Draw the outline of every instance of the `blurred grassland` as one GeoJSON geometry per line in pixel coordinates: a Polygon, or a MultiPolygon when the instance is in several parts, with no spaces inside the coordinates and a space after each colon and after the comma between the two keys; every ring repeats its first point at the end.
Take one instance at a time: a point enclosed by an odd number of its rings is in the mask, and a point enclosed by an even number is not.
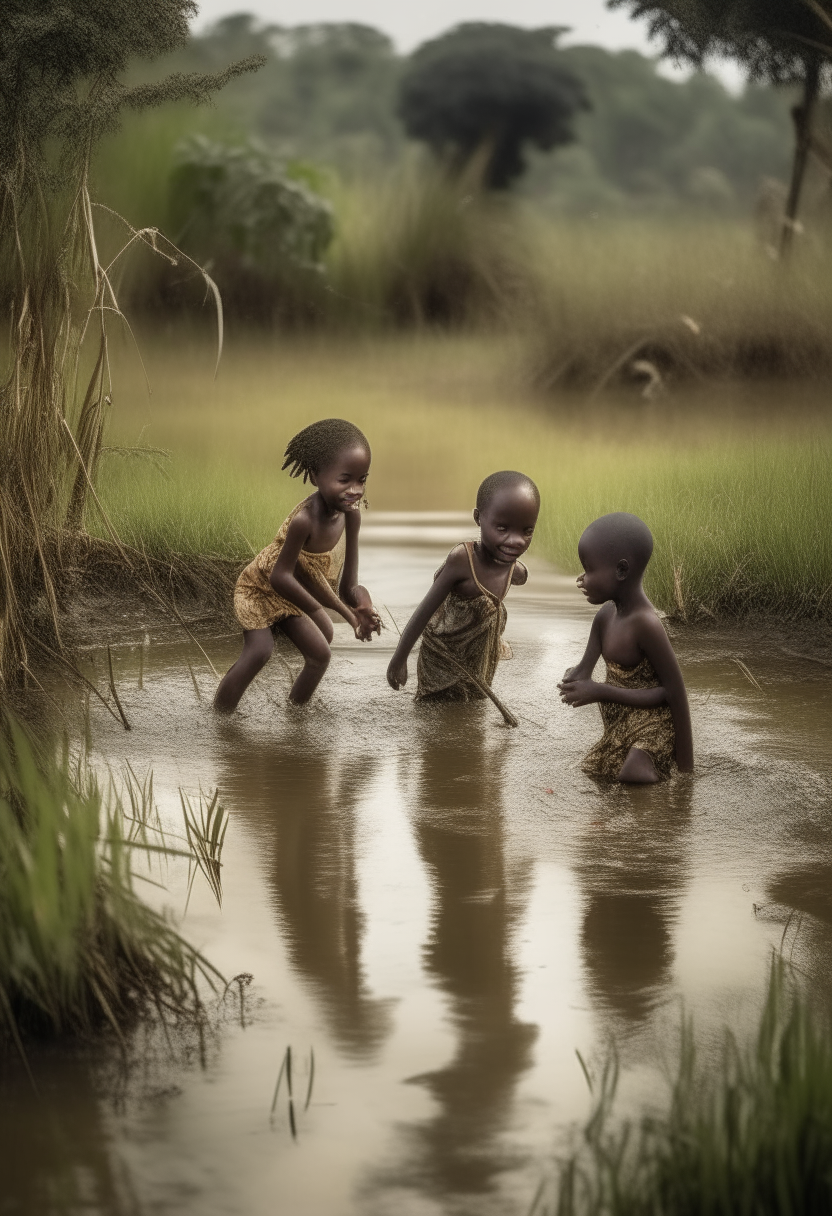
{"type": "Polygon", "coordinates": [[[524,379],[525,346],[515,338],[421,333],[407,338],[255,339],[234,342],[226,350],[216,382],[209,338],[180,332],[141,339],[155,393],[148,400],[136,358],[125,346],[115,357],[116,392],[110,443],[168,449],[170,457],[109,453],[102,462],[102,498],[123,539],[161,557],[171,552],[243,559],[272,539],[289,508],[309,491],[280,471],[286,440],[315,417],[347,416],[366,431],[374,452],[367,497],[376,510],[470,509],[481,478],[499,468],[520,468],[542,488],[543,509],[534,547],[567,572],[577,572],[576,540],[587,523],[606,510],[630,510],[644,517],[657,537],[648,588],[659,606],[689,617],[759,611],[807,618],[832,617],[832,429],[824,389],[789,386],[697,388],[651,400],[615,393],[592,401],[575,393],[541,398],[524,379]]]}

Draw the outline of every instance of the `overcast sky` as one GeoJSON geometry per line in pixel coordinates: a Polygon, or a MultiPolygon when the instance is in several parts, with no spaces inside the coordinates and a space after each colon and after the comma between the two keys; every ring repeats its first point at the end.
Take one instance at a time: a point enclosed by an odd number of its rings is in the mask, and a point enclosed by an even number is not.
{"type": "MultiPolygon", "coordinates": [[[[194,26],[197,30],[231,12],[248,11],[273,24],[292,25],[319,22],[358,22],[374,26],[389,33],[400,50],[405,51],[463,21],[500,21],[528,27],[559,25],[570,27],[571,32],[563,43],[594,43],[614,49],[633,48],[650,55],[657,52],[647,38],[645,24],[632,21],[621,11],[610,12],[603,0],[423,0],[419,3],[406,0],[291,0],[198,0],[200,12],[194,26]]],[[[737,75],[727,67],[718,72],[733,87],[737,75]]],[[[672,65],[667,66],[668,75],[673,73],[672,65]]]]}

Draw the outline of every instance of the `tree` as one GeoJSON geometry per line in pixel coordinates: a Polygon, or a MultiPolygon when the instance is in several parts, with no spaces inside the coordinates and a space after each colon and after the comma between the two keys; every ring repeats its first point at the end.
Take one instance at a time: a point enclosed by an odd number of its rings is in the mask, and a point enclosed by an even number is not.
{"type": "Polygon", "coordinates": [[[832,5],[826,0],[726,0],[607,0],[610,8],[627,7],[634,18],[648,18],[650,35],[663,40],[663,54],[701,68],[707,56],[723,56],[736,59],[747,71],[751,79],[776,85],[799,84],[803,93],[800,101],[793,109],[795,144],[791,180],[781,237],[781,251],[788,250],[797,219],[803,183],[812,141],[812,120],[820,90],[823,68],[832,55],[832,5]]]}
{"type": "Polygon", "coordinates": [[[589,106],[583,84],[566,65],[556,45],[559,28],[527,30],[500,24],[468,23],[419,47],[411,57],[401,81],[398,111],[409,136],[425,142],[457,172],[477,154],[483,156],[482,181],[488,188],[505,188],[524,171],[523,145],[529,143],[546,150],[572,141],[574,116],[589,106]]]}
{"type": "MultiPolygon", "coordinates": [[[[124,109],[140,110],[172,100],[203,101],[233,76],[258,65],[250,59],[213,75],[179,74],[154,83],[128,87],[122,78],[132,57],[155,57],[185,43],[194,0],[4,0],[0,12],[0,290],[9,336],[7,367],[0,372],[0,685],[28,670],[28,640],[37,640],[35,601],[41,599],[51,626],[51,644],[60,650],[59,593],[68,536],[82,540],[86,504],[91,495],[111,395],[106,320],[120,314],[109,267],[100,263],[89,186],[90,155],[101,135],[115,127],[124,109]],[[86,334],[92,340],[92,376],[76,401],[72,384],[86,334]]],[[[127,234],[126,246],[143,241],[159,251],[159,235],[146,230],[127,234]]]]}

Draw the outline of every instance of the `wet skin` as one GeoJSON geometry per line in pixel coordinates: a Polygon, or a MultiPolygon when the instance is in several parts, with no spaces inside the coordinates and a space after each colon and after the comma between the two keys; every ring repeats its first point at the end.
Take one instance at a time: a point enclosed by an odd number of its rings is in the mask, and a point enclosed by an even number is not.
{"type": "MultiPolygon", "coordinates": [[[[370,465],[370,453],[362,446],[343,449],[331,463],[309,477],[317,491],[308,498],[289,525],[287,536],[269,580],[275,591],[307,615],[287,618],[276,626],[292,641],[304,657],[304,665],[289,694],[290,702],[302,705],[309,700],[329,666],[333,626],[326,610],[334,611],[349,623],[359,641],[370,640],[382,627],[367,590],[358,584],[358,538],[360,526],[359,504],[363,498],[370,465]],[[338,596],[325,584],[307,579],[297,563],[301,552],[328,553],[346,531],[346,552],[338,596]]],[[[215,708],[226,713],[235,709],[249,684],[270,658],[275,643],[271,628],[243,631],[243,652],[219,685],[215,698],[215,708]]]]}
{"type": "MultiPolygon", "coordinates": [[[[524,585],[528,576],[526,568],[521,564],[511,567],[530,546],[539,513],[539,502],[526,485],[505,487],[497,492],[482,511],[474,509],[473,518],[480,528],[481,538],[474,546],[474,565],[480,585],[501,598],[507,589],[507,580],[513,585],[524,585]]],[[[387,670],[387,680],[391,687],[397,690],[403,687],[408,680],[407,661],[410,653],[432,616],[452,591],[464,598],[473,599],[483,594],[472,576],[465,545],[461,544],[453,549],[436,575],[431,588],[406,625],[387,670]]]]}
{"type": "MultiPolygon", "coordinates": [[[[595,616],[585,654],[578,665],[567,670],[559,687],[562,700],[572,708],[603,701],[647,708],[668,704],[672,712],[676,741],[676,761],[681,772],[693,770],[693,744],[687,695],[679,666],[665,631],[642,587],[643,572],[628,557],[610,558],[608,539],[589,530],[580,539],[578,554],[585,572],[576,581],[589,603],[603,605],[595,616]],[[594,681],[590,677],[600,656],[625,668],[635,668],[646,656],[658,676],[660,687],[651,689],[626,689],[594,681]]],[[[632,783],[655,783],[659,778],[648,752],[635,747],[630,750],[618,775],[618,781],[632,783]]]]}

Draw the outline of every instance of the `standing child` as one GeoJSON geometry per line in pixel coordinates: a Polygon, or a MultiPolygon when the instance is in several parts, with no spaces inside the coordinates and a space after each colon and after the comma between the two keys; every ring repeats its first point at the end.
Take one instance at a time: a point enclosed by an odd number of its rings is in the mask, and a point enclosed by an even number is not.
{"type": "Polygon", "coordinates": [[[219,685],[213,705],[226,713],[236,708],[245,690],[270,657],[274,646],[273,630],[278,627],[298,648],[305,662],[289,693],[290,702],[301,705],[309,700],[329,665],[333,626],[326,609],[342,615],[362,642],[380,632],[381,624],[368,592],[357,583],[360,511],[371,460],[368,442],[357,426],[340,419],[325,419],[312,424],[290,439],[282,468],[316,486],[316,492],[295,507],[285,520],[276,537],[240,574],[235,588],[234,611],[243,629],[243,652],[219,685]]]}
{"type": "Polygon", "coordinates": [[[689,709],[683,678],[665,630],[641,584],[654,546],[651,532],[638,517],[624,512],[602,516],[584,531],[577,550],[584,572],[576,582],[590,603],[603,605],[594,619],[585,653],[578,666],[568,669],[559,687],[563,701],[574,707],[599,702],[604,729],[603,737],[589,752],[582,765],[585,772],[598,778],[630,783],[655,783],[670,776],[674,762],[682,772],[693,771],[693,748],[689,709]],[[590,678],[600,655],[606,660],[606,683],[597,683],[590,678]]]}
{"type": "Polygon", "coordinates": [[[407,624],[388,667],[387,680],[394,689],[402,688],[408,679],[407,660],[416,641],[424,634],[417,664],[417,700],[468,701],[483,699],[485,695],[460,667],[471,673],[479,683],[490,687],[499,658],[508,650],[502,639],[506,621],[504,598],[510,585],[523,585],[527,580],[527,569],[517,560],[529,548],[539,512],[540,500],[536,485],[522,473],[507,471],[492,474],[479,486],[473,518],[480,528],[480,542],[456,545],[436,574],[431,588],[407,624]]]}

